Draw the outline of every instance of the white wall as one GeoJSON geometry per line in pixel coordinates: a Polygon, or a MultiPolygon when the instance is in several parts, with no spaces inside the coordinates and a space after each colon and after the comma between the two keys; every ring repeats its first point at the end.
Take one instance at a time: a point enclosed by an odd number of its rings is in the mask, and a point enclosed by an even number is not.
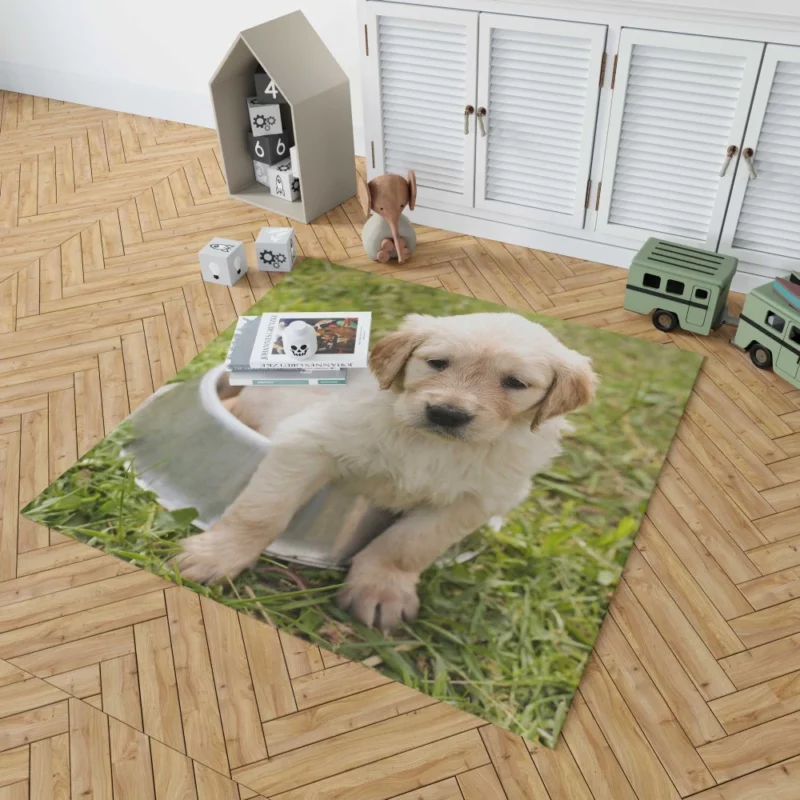
{"type": "MultiPolygon", "coordinates": [[[[131,0],[0,0],[0,89],[4,89],[210,127],[214,126],[207,85],[211,76],[239,31],[297,9],[302,10],[350,78],[357,153],[363,154],[363,137],[356,0],[131,0]]],[[[298,53],[298,68],[302,68],[302,53],[298,53]]]]}

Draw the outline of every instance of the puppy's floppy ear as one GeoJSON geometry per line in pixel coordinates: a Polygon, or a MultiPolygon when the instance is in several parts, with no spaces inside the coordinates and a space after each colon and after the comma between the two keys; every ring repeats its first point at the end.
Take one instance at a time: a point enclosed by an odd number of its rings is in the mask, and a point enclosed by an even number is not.
{"type": "Polygon", "coordinates": [[[385,336],[377,342],[370,352],[369,367],[377,379],[381,390],[390,389],[400,378],[406,363],[414,351],[425,339],[425,335],[414,323],[415,314],[408,318],[402,328],[385,336]]]}
{"type": "Polygon", "coordinates": [[[590,359],[574,351],[567,350],[567,357],[562,359],[556,367],[555,377],[542,400],[535,407],[530,430],[535,430],[548,419],[569,413],[591,402],[595,395],[598,379],[592,368],[590,359]]]}

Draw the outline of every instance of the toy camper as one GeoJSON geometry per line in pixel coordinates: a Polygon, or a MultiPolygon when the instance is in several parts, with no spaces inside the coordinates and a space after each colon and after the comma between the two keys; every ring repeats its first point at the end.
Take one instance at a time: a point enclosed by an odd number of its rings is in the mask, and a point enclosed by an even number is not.
{"type": "Polygon", "coordinates": [[[642,314],[652,314],[653,325],[660,330],[668,332],[678,328],[704,335],[724,322],[727,298],[738,263],[737,258],[652,238],[644,245],[631,264],[624,300],[624,308],[642,314]]]}
{"type": "Polygon", "coordinates": [[[735,345],[748,352],[753,363],[759,368],[772,370],[794,386],[800,387],[800,276],[796,272],[787,279],[782,279],[757,287],[748,294],[740,317],[737,331],[733,341],[735,345]]]}
{"type": "Polygon", "coordinates": [[[796,272],[784,278],[780,277],[753,290],[746,297],[741,316],[737,318],[727,314],[727,298],[738,263],[737,258],[658,239],[649,239],[633,259],[626,287],[624,308],[637,313],[652,315],[653,324],[659,330],[669,332],[680,328],[703,336],[724,323],[739,326],[732,343],[749,354],[751,360],[759,369],[771,369],[794,387],[800,389],[800,273],[796,272]]]}

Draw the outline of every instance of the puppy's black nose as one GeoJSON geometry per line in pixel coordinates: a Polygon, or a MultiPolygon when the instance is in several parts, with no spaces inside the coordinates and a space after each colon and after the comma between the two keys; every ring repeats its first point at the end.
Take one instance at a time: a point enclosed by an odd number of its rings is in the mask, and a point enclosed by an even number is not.
{"type": "Polygon", "coordinates": [[[449,405],[427,405],[426,412],[428,420],[432,423],[443,427],[452,428],[459,428],[468,424],[475,416],[461,408],[449,405]]]}

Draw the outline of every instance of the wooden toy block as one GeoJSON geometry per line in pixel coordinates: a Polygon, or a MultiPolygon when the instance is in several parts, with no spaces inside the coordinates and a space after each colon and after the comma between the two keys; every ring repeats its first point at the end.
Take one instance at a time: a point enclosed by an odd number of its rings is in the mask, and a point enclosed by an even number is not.
{"type": "Polygon", "coordinates": [[[278,87],[274,79],[269,76],[263,68],[259,67],[254,76],[256,95],[260,102],[267,103],[287,103],[287,100],[278,87]]]}
{"type": "Polygon", "coordinates": [[[296,256],[296,243],[294,230],[290,227],[280,228],[265,227],[260,230],[255,242],[258,270],[268,272],[288,272],[292,269],[296,256]]]}
{"type": "Polygon", "coordinates": [[[254,166],[255,180],[259,183],[266,187],[267,191],[270,192],[270,187],[268,169],[267,165],[259,161],[254,160],[253,163],[254,166]]]}
{"type": "Polygon", "coordinates": [[[251,97],[247,99],[252,134],[257,137],[269,134],[280,134],[291,129],[291,110],[287,104],[263,104],[255,97],[251,97]]]}
{"type": "Polygon", "coordinates": [[[216,237],[199,252],[199,257],[203,279],[208,282],[232,286],[247,272],[244,244],[239,241],[216,237]]]}
{"type": "Polygon", "coordinates": [[[251,156],[253,160],[262,162],[268,165],[273,165],[288,158],[294,142],[293,132],[289,129],[280,134],[273,134],[261,136],[254,136],[248,133],[248,144],[251,156]]]}
{"type": "Polygon", "coordinates": [[[291,201],[299,199],[300,193],[299,179],[292,174],[291,169],[291,162],[288,158],[283,161],[268,167],[268,171],[270,182],[270,191],[274,196],[284,198],[291,201]]]}

